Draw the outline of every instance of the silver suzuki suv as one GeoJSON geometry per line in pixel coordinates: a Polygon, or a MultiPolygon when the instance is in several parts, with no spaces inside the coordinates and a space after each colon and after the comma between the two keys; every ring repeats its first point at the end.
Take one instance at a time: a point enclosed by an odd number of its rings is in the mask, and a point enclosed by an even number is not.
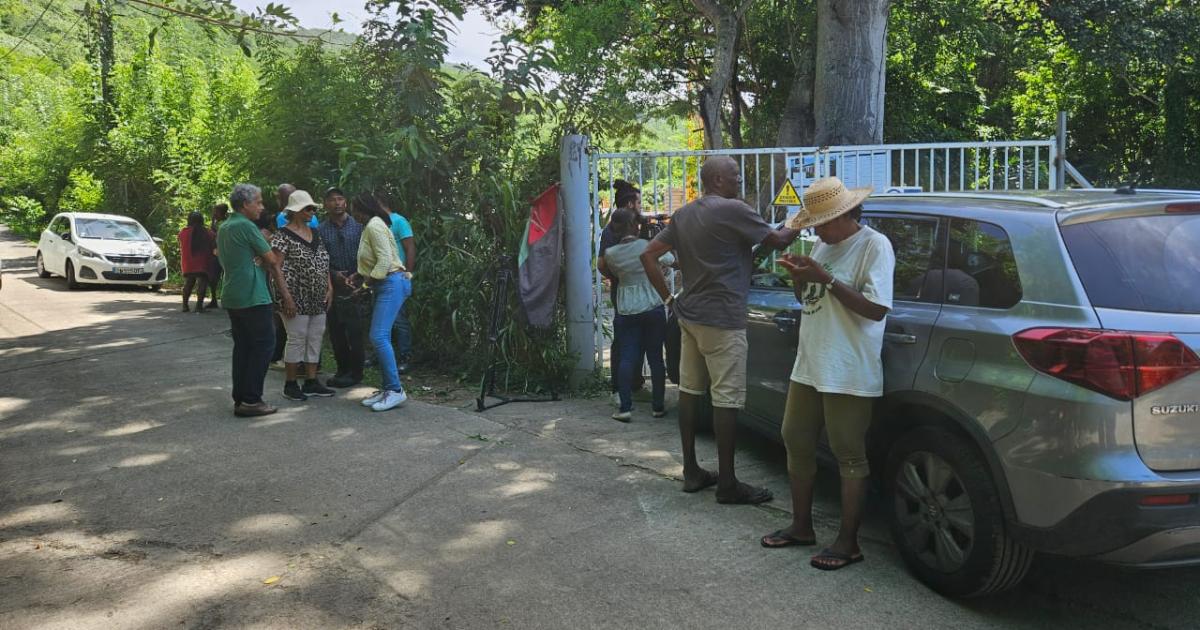
{"type": "MultiPolygon", "coordinates": [[[[1200,563],[1200,193],[1165,191],[1088,191],[1011,194],[935,194],[876,196],[867,201],[863,221],[890,238],[897,256],[894,309],[887,318],[883,358],[886,385],[869,438],[874,473],[884,488],[894,540],[913,574],[937,591],[954,596],[980,595],[1013,587],[1024,577],[1036,551],[1140,567],[1170,567],[1200,563]]],[[[787,277],[764,256],[749,299],[748,423],[777,437],[796,348],[800,312],[787,277]]],[[[801,239],[794,248],[805,251],[812,243],[801,239]]]]}

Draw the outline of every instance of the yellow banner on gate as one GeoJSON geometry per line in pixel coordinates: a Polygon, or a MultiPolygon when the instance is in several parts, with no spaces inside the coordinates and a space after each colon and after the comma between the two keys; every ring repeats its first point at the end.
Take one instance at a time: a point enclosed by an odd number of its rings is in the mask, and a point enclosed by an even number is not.
{"type": "Polygon", "coordinates": [[[801,199],[790,180],[785,180],[784,184],[772,203],[772,205],[781,206],[789,206],[802,205],[801,199]]]}

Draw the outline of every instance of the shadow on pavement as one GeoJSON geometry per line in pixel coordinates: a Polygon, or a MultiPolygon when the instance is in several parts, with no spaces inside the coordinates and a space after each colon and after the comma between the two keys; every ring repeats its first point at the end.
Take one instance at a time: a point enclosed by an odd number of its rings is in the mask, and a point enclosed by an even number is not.
{"type": "MultiPolygon", "coordinates": [[[[15,345],[53,362],[6,370],[0,401],[0,587],[0,627],[157,627],[206,625],[345,626],[371,622],[390,628],[404,620],[406,602],[341,556],[344,541],[394,506],[399,496],[449,469],[483,445],[465,436],[481,430],[449,432],[417,407],[383,421],[347,399],[286,406],[279,414],[256,422],[232,417],[228,395],[228,338],[174,324],[157,327],[163,333],[174,330],[176,340],[144,329],[185,315],[144,311],[148,305],[133,299],[95,307],[119,317],[103,323],[4,341],[4,367],[15,345]]],[[[271,375],[268,387],[277,392],[279,375],[271,375]]]]}
{"type": "MultiPolygon", "coordinates": [[[[102,292],[125,293],[146,293],[151,291],[147,287],[136,285],[98,284],[82,282],[77,289],[72,289],[67,286],[66,279],[58,275],[54,275],[48,278],[42,278],[34,273],[21,276],[20,280],[39,288],[59,292],[102,292]]],[[[20,268],[22,270],[33,271],[35,268],[34,263],[31,259],[29,266],[20,268]]],[[[5,271],[9,271],[8,261],[5,261],[5,271]]]]}
{"type": "Polygon", "coordinates": [[[11,273],[28,271],[32,271],[36,269],[36,258],[33,256],[26,256],[17,258],[6,258],[3,262],[3,271],[6,273],[11,273]]]}
{"type": "Polygon", "coordinates": [[[0,338],[0,375],[48,364],[84,359],[83,365],[103,364],[102,356],[116,352],[123,352],[148,345],[181,344],[193,339],[220,334],[228,328],[228,318],[219,310],[202,314],[188,314],[177,312],[175,304],[160,300],[138,299],[147,292],[126,290],[111,292],[97,292],[98,297],[108,298],[89,302],[79,307],[80,317],[96,321],[85,325],[63,329],[53,329],[33,335],[0,338]]]}
{"type": "MultiPolygon", "coordinates": [[[[738,467],[743,480],[770,486],[778,498],[766,508],[717,506],[710,491],[690,496],[678,491],[679,446],[674,419],[637,418],[632,425],[616,424],[603,401],[573,400],[541,405],[512,405],[480,415],[415,403],[394,414],[370,414],[351,396],[281,406],[280,414],[259,420],[238,420],[229,413],[227,318],[222,314],[178,314],[175,302],[136,295],[143,289],[102,290],[79,308],[83,324],[0,340],[0,600],[2,627],[402,627],[904,627],[919,619],[927,627],[1192,627],[1200,611],[1195,595],[1200,569],[1134,572],[1067,559],[1040,558],[1020,588],[988,599],[961,603],[940,598],[909,579],[885,532],[885,501],[875,494],[866,534],[867,563],[829,575],[806,567],[810,550],[762,550],[756,540],[789,519],[783,448],[750,431],[740,435],[738,467]]],[[[838,514],[836,474],[821,472],[816,515],[822,541],[831,538],[838,514]]],[[[699,447],[706,463],[716,458],[710,438],[699,447]]],[[[268,395],[278,396],[280,375],[268,375],[268,395]]],[[[16,276],[33,284],[63,282],[16,276]]]]}

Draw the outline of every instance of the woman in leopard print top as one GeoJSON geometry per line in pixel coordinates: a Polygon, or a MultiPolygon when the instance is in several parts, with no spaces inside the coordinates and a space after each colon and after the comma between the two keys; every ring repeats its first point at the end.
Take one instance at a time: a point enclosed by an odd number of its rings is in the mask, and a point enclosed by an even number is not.
{"type": "Polygon", "coordinates": [[[285,286],[276,286],[276,300],[282,314],[287,337],[283,358],[286,368],[285,398],[302,401],[311,396],[328,397],[335,393],[317,380],[321,342],[325,328],[326,314],[332,299],[332,287],[329,270],[329,255],[319,236],[309,225],[317,207],[307,192],[298,190],[289,197],[287,208],[288,223],[271,238],[271,246],[281,257],[281,271],[285,286]],[[306,378],[302,389],[296,382],[301,361],[305,365],[306,378]]]}

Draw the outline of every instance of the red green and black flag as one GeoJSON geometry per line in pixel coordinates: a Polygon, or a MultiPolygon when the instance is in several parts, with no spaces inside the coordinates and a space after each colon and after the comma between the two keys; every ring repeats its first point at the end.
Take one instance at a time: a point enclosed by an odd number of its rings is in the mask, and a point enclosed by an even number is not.
{"type": "Polygon", "coordinates": [[[534,199],[518,259],[518,294],[529,325],[535,327],[544,328],[552,325],[560,279],[563,235],[558,199],[560,186],[556,183],[534,199]]]}

